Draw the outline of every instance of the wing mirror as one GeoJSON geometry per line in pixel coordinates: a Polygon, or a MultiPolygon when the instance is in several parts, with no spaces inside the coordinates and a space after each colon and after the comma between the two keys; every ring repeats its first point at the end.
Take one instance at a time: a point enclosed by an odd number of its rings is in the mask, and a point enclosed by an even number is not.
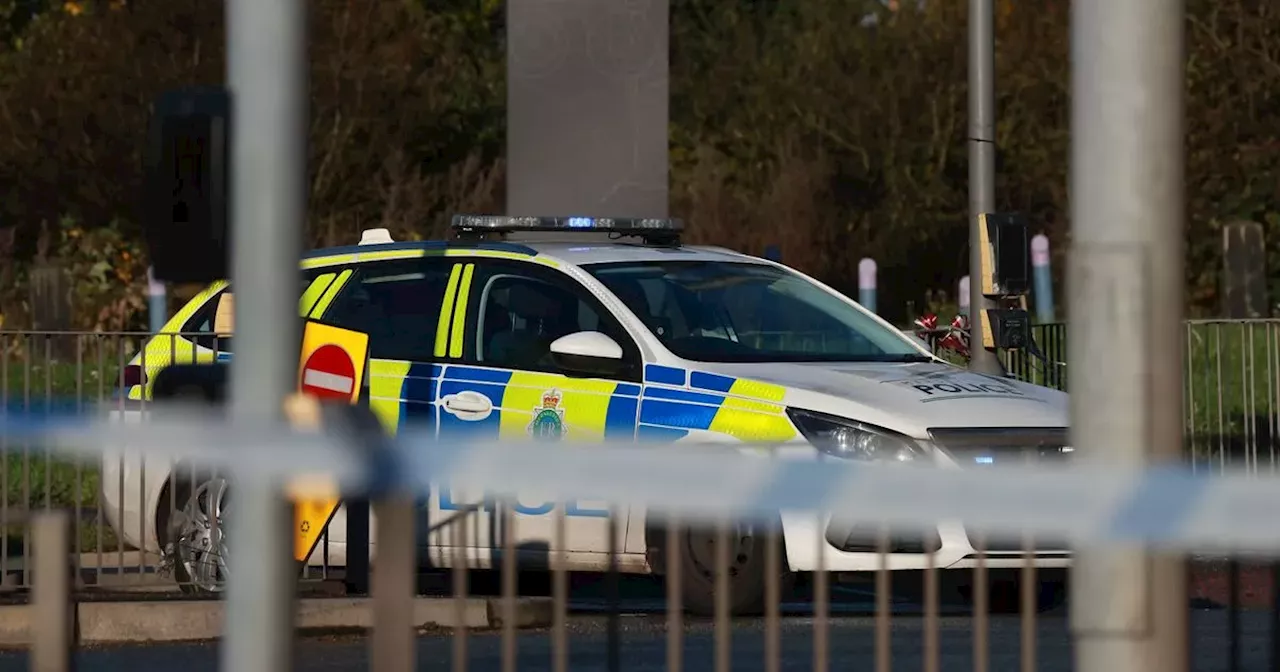
{"type": "Polygon", "coordinates": [[[623,350],[617,342],[603,333],[592,331],[582,331],[566,335],[554,341],[549,347],[555,364],[560,368],[567,371],[594,376],[610,376],[619,372],[623,366],[623,350]]]}

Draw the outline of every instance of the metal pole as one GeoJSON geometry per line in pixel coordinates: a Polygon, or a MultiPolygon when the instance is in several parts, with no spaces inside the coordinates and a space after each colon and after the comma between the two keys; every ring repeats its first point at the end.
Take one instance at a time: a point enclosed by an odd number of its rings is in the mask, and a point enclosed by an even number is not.
{"type": "Polygon", "coordinates": [[[995,208],[995,168],[994,19],[993,0],[969,0],[969,57],[968,62],[970,247],[970,320],[971,338],[969,367],[976,372],[1002,376],[1003,371],[996,354],[983,347],[983,311],[992,306],[982,293],[982,262],[980,214],[993,212],[995,208]]]}
{"type": "Polygon", "coordinates": [[[31,524],[35,558],[39,566],[34,573],[32,601],[32,638],[31,669],[35,672],[68,672],[74,668],[74,605],[71,599],[71,580],[67,563],[70,550],[70,518],[66,511],[46,511],[35,514],[31,524]]]}
{"type": "MultiPolygon", "coordinates": [[[[297,316],[298,270],[305,213],[306,54],[305,41],[305,4],[300,0],[227,0],[227,75],[233,103],[232,164],[233,288],[244,287],[235,300],[236,355],[232,362],[230,409],[233,420],[283,421],[283,401],[296,387],[300,326],[297,316]]],[[[275,672],[292,668],[294,602],[297,574],[291,555],[291,512],[281,484],[249,474],[238,474],[227,526],[232,541],[221,669],[227,672],[275,672]]]]}
{"type": "MultiPolygon", "coordinates": [[[[1182,0],[1075,0],[1072,6],[1072,135],[1071,200],[1073,235],[1069,288],[1069,366],[1072,373],[1072,442],[1082,460],[1108,463],[1114,468],[1141,468],[1145,462],[1172,462],[1181,458],[1183,262],[1183,165],[1184,9],[1182,0]]],[[[1186,672],[1188,602],[1185,569],[1181,558],[1156,555],[1137,549],[1080,549],[1073,562],[1071,616],[1078,669],[1088,672],[1123,670],[1186,672]]]]}
{"type": "Polygon", "coordinates": [[[373,621],[374,627],[370,642],[371,671],[376,672],[412,672],[415,668],[415,636],[413,621],[413,608],[416,591],[416,570],[415,503],[412,495],[394,493],[372,504],[379,522],[376,531],[379,562],[372,572],[373,621]]]}

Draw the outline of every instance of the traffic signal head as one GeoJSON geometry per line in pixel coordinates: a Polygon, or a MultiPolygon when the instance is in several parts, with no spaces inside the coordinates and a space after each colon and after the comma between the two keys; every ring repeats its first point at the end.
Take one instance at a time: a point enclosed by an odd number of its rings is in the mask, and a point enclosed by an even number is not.
{"type": "Polygon", "coordinates": [[[981,217],[981,232],[983,244],[982,293],[989,297],[1013,297],[1025,295],[1030,291],[1031,277],[1029,223],[1025,216],[1009,213],[983,213],[981,217]]]}
{"type": "Polygon", "coordinates": [[[142,221],[155,279],[173,283],[206,283],[228,277],[230,188],[228,171],[231,130],[231,105],[229,93],[221,88],[171,90],[159,96],[148,130],[144,159],[145,184],[142,221]]]}

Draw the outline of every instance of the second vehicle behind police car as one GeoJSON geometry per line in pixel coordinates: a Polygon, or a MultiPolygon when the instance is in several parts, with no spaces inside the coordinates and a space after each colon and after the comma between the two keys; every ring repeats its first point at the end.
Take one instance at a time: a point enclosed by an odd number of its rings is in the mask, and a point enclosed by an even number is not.
{"type": "MultiPolygon", "coordinates": [[[[928,461],[950,468],[975,468],[1009,459],[1066,460],[1067,397],[1061,392],[1016,381],[971,373],[938,360],[918,342],[833,289],[778,263],[717,248],[683,245],[678,221],[461,216],[454,219],[455,241],[399,242],[370,231],[359,246],[313,251],[302,260],[301,314],[311,320],[368,334],[367,404],[390,432],[412,423],[444,438],[509,437],[567,440],[758,443],[855,460],[928,461]]],[[[572,571],[599,571],[608,567],[609,529],[615,529],[621,571],[645,573],[681,564],[686,606],[700,613],[714,610],[715,530],[682,529],[678,546],[668,547],[666,531],[642,509],[621,511],[614,527],[604,501],[567,503],[565,548],[555,548],[555,503],[523,497],[513,504],[515,547],[532,564],[564,557],[572,571]]],[[[103,495],[109,520],[123,540],[136,547],[170,554],[180,577],[199,590],[218,590],[227,568],[216,561],[226,543],[208,521],[226,499],[226,482],[185,480],[167,465],[150,461],[140,470],[113,454],[103,463],[103,495]]],[[[756,612],[764,603],[766,545],[779,544],[786,572],[877,570],[880,530],[846,523],[836,513],[822,517],[780,514],[780,537],[743,525],[729,535],[731,606],[736,613],[756,612]]],[[[500,512],[487,493],[433,489],[423,511],[422,557],[434,566],[449,566],[461,545],[472,566],[493,566],[501,552],[500,512]],[[472,508],[464,536],[438,522],[472,508]]],[[[151,377],[170,362],[227,360],[231,341],[212,338],[234,288],[218,282],[189,302],[130,365],[128,399],[149,399],[151,377]]],[[[960,524],[944,522],[931,534],[891,534],[887,540],[889,570],[923,569],[931,551],[937,568],[969,568],[978,562],[977,544],[960,524]]],[[[340,510],[310,564],[345,562],[345,513],[340,510]]],[[[985,566],[1009,569],[1023,564],[1021,539],[985,542],[985,566]]],[[[1065,546],[1040,544],[1033,561],[1040,567],[1063,567],[1069,561],[1065,546]]]]}

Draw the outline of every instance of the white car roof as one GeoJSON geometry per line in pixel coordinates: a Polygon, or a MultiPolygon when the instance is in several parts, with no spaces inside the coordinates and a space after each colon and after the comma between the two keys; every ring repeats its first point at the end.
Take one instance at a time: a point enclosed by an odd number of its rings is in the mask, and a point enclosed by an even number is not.
{"type": "Polygon", "coordinates": [[[538,254],[557,259],[571,265],[582,266],[594,264],[624,262],[685,261],[712,261],[768,264],[764,260],[721,248],[702,246],[659,247],[634,244],[619,243],[520,242],[535,250],[538,254]]]}
{"type": "Polygon", "coordinates": [[[393,242],[368,242],[358,245],[313,250],[304,255],[303,268],[309,268],[387,258],[384,253],[406,252],[422,250],[456,250],[464,254],[468,250],[485,250],[546,257],[574,267],[605,263],[686,260],[750,263],[769,266],[773,262],[719,247],[683,245],[669,247],[610,240],[593,237],[576,237],[567,240],[527,239],[485,242],[436,240],[393,242]]]}

